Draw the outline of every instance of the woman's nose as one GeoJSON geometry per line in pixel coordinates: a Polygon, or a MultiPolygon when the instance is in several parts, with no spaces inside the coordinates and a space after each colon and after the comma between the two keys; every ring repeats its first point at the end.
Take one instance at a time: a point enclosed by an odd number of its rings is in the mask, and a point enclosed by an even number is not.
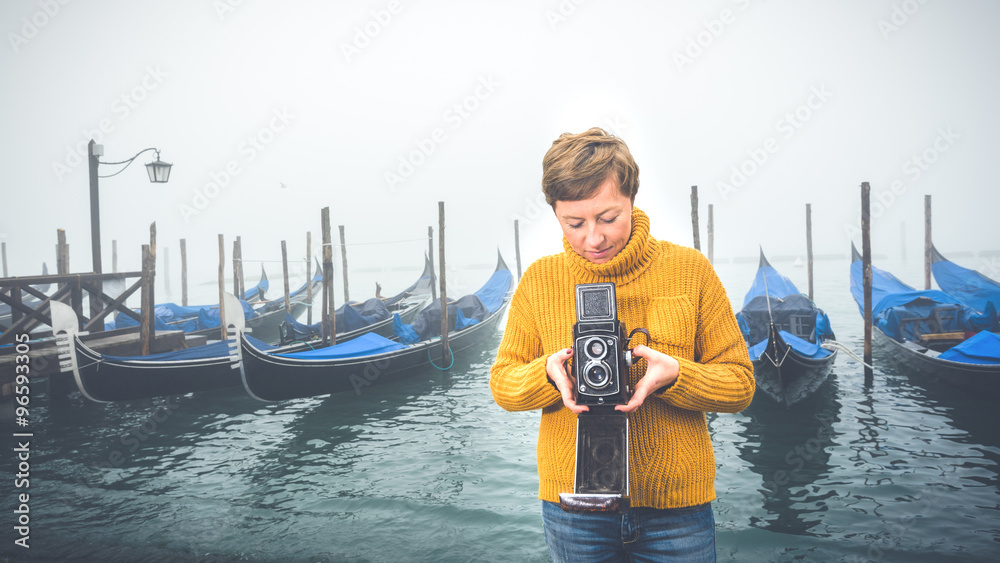
{"type": "Polygon", "coordinates": [[[586,242],[591,248],[595,248],[599,247],[601,243],[603,243],[604,238],[603,234],[599,228],[595,225],[589,228],[586,238],[586,242]]]}

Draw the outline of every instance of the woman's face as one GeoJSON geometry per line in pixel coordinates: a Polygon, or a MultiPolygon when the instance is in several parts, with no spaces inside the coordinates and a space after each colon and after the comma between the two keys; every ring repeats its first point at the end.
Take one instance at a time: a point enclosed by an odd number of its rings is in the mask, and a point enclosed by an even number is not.
{"type": "Polygon", "coordinates": [[[568,201],[556,200],[554,207],[555,215],[571,248],[580,255],[596,265],[608,262],[624,248],[630,238],[632,204],[630,198],[620,192],[617,181],[613,178],[608,178],[599,188],[595,195],[589,199],[576,201],[568,201]]]}

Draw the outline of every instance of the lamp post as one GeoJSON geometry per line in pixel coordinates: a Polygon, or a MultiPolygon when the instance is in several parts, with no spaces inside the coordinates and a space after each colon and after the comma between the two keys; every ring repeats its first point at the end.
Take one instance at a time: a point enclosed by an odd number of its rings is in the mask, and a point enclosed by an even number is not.
{"type": "Polygon", "coordinates": [[[93,139],[88,143],[91,222],[93,269],[93,273],[102,273],[101,249],[100,236],[99,179],[114,176],[125,170],[137,157],[146,152],[151,151],[156,151],[156,160],[146,164],[148,175],[151,183],[164,183],[168,181],[172,164],[161,161],[159,157],[159,150],[155,148],[148,148],[141,151],[129,159],[119,162],[102,162],[98,159],[103,155],[103,146],[97,144],[93,139]],[[104,176],[98,176],[98,166],[102,164],[107,165],[125,165],[123,168],[112,174],[104,176]]]}

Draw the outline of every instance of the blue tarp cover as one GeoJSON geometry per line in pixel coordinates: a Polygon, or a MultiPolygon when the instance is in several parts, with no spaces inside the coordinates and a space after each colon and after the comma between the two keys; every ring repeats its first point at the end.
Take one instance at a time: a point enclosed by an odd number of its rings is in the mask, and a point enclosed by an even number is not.
{"type": "MultiPolygon", "coordinates": [[[[918,329],[921,333],[974,331],[997,328],[996,312],[992,311],[992,316],[979,314],[956,298],[940,290],[916,290],[888,272],[872,266],[872,305],[873,322],[888,336],[900,341],[904,339],[920,340],[914,329],[918,329]],[[931,317],[935,309],[957,308],[955,314],[950,316],[941,326],[931,326],[931,317]],[[911,325],[901,326],[901,322],[909,319],[923,319],[918,327],[911,325]]],[[[851,292],[863,316],[863,302],[862,263],[857,260],[851,264],[851,292]]]]}
{"type": "MultiPolygon", "coordinates": [[[[397,342],[374,333],[367,333],[349,341],[329,347],[313,350],[279,355],[283,357],[303,359],[330,359],[362,357],[400,350],[408,348],[408,344],[397,342]]],[[[486,284],[474,293],[459,299],[454,303],[475,303],[490,314],[499,309],[510,286],[512,275],[509,270],[499,270],[493,274],[486,284]]],[[[393,315],[394,332],[411,331],[413,335],[417,334],[411,325],[403,323],[397,313],[393,315]]],[[[479,321],[466,317],[462,322],[467,326],[479,321]]],[[[459,313],[462,306],[454,309],[459,313]]],[[[440,316],[438,316],[438,326],[440,326],[440,316]]]]}
{"type": "MultiPolygon", "coordinates": [[[[482,321],[501,307],[512,280],[512,273],[506,269],[495,271],[487,282],[478,291],[448,303],[449,325],[452,330],[460,330],[482,321]]],[[[416,315],[412,324],[404,324],[396,314],[393,319],[394,335],[403,341],[410,344],[440,336],[441,316],[441,308],[440,301],[436,301],[416,315]]]]}
{"type": "MultiPolygon", "coordinates": [[[[819,359],[829,356],[832,352],[822,347],[821,345],[810,342],[785,331],[778,331],[787,344],[802,356],[814,359],[819,359]]],[[[761,358],[769,342],[769,337],[749,348],[749,355],[752,360],[761,358]]]]}
{"type": "Polygon", "coordinates": [[[775,326],[785,338],[786,343],[802,356],[820,358],[831,354],[819,346],[823,341],[835,339],[828,316],[805,295],[800,292],[791,280],[781,274],[762,257],[753,282],[744,300],[743,309],[737,315],[738,324],[748,344],[751,358],[760,358],[767,346],[770,334],[770,323],[774,322],[775,326]],[[798,330],[811,333],[807,336],[818,343],[794,335],[783,328],[792,328],[794,322],[798,330]]]}
{"type": "Polygon", "coordinates": [[[393,341],[374,333],[366,333],[356,338],[336,345],[313,350],[284,354],[275,354],[281,357],[318,360],[323,359],[334,359],[358,357],[374,355],[406,348],[406,345],[393,341]]]}
{"type": "Polygon", "coordinates": [[[769,295],[773,297],[782,298],[792,295],[801,293],[789,279],[778,272],[771,266],[766,263],[763,265],[759,266],[752,284],[744,299],[743,308],[746,308],[752,299],[758,296],[769,295]]]}
{"type": "MultiPolygon", "coordinates": [[[[189,332],[211,328],[219,327],[219,312],[218,305],[189,306],[181,306],[174,303],[163,303],[155,306],[154,310],[155,318],[155,327],[156,331],[177,330],[189,332]]],[[[109,330],[128,327],[137,326],[138,322],[127,315],[118,312],[113,321],[105,323],[105,328],[109,330]]],[[[255,318],[258,314],[248,302],[241,300],[245,318],[250,319],[255,318]]],[[[136,313],[141,313],[137,308],[136,313]]]]}
{"type": "MultiPolygon", "coordinates": [[[[335,311],[335,324],[337,333],[339,334],[359,329],[389,318],[391,313],[381,299],[373,297],[362,303],[354,303],[350,306],[343,305],[335,311]]],[[[311,324],[305,324],[298,321],[286,312],[285,321],[294,328],[296,338],[317,336],[321,334],[322,328],[322,321],[311,324]]]]}
{"type": "MultiPolygon", "coordinates": [[[[103,359],[121,361],[173,361],[203,359],[224,357],[229,354],[229,346],[234,342],[226,340],[176,351],[140,356],[122,356],[102,355],[103,359]]],[[[273,349],[275,347],[247,335],[248,340],[257,348],[261,350],[273,349]]]]}
{"type": "Polygon", "coordinates": [[[1000,335],[986,331],[982,331],[970,338],[939,355],[940,359],[966,363],[996,365],[1000,364],[1000,335]]]}
{"type": "Polygon", "coordinates": [[[491,314],[500,308],[509,289],[512,278],[512,273],[508,270],[497,270],[491,277],[481,288],[474,293],[481,300],[483,304],[491,314]]]}
{"type": "MultiPolygon", "coordinates": [[[[218,305],[213,307],[202,307],[198,314],[198,320],[199,330],[219,327],[220,323],[219,309],[218,305]]],[[[245,318],[249,320],[258,316],[257,312],[253,309],[252,305],[244,300],[240,300],[243,310],[245,318]]]]}
{"type": "Polygon", "coordinates": [[[932,263],[932,272],[938,285],[941,289],[971,308],[980,313],[986,313],[991,303],[994,311],[1000,308],[1000,284],[974,270],[968,269],[946,260],[942,260],[932,263]]]}

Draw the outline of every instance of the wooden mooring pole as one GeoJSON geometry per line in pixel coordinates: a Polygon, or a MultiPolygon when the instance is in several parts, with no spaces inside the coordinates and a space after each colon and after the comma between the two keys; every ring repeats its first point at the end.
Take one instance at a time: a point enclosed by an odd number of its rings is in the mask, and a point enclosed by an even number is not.
{"type": "Polygon", "coordinates": [[[239,284],[239,292],[233,295],[240,299],[245,299],[245,279],[244,262],[242,256],[242,244],[241,237],[237,236],[236,238],[239,255],[237,262],[237,268],[239,284]]]}
{"type": "Polygon", "coordinates": [[[449,316],[447,304],[446,287],[445,239],[445,205],[443,201],[439,201],[439,223],[438,232],[439,240],[440,288],[441,310],[441,358],[442,364],[450,360],[450,352],[448,340],[449,326],[449,316]]]}
{"type": "MultiPolygon", "coordinates": [[[[157,254],[157,236],[156,223],[152,222],[149,228],[150,266],[150,280],[149,303],[151,316],[149,322],[151,337],[150,346],[152,346],[152,340],[155,340],[155,277],[157,254]]],[[[103,323],[101,328],[103,330],[103,323]]]]}
{"type": "Polygon", "coordinates": [[[287,248],[286,241],[282,239],[281,244],[282,265],[283,271],[284,293],[284,307],[287,314],[291,314],[290,303],[290,288],[288,271],[287,248]]]}
{"type": "MultiPolygon", "coordinates": [[[[433,226],[428,226],[428,259],[430,264],[432,277],[433,279],[435,266],[434,255],[434,233],[433,226]]],[[[437,300],[437,288],[432,279],[431,288],[432,300],[437,300]]]]}
{"type": "Polygon", "coordinates": [[[140,355],[147,355],[151,353],[154,326],[155,321],[153,293],[153,276],[152,272],[155,262],[154,256],[149,245],[142,245],[142,261],[140,297],[140,310],[141,314],[140,333],[140,355]]]}
{"type": "Polygon", "coordinates": [[[6,246],[6,242],[2,242],[0,245],[0,254],[2,254],[2,267],[3,277],[9,277],[8,272],[7,255],[6,246]]]}
{"type": "Polygon", "coordinates": [[[322,336],[324,343],[336,344],[336,325],[333,292],[332,237],[329,207],[324,207],[321,214],[323,253],[323,307],[322,336]]]}
{"type": "Polygon", "coordinates": [[[339,230],[342,258],[343,281],[344,291],[344,302],[347,303],[351,300],[349,299],[347,255],[345,233],[345,225],[339,225],[339,230]]]}
{"type": "Polygon", "coordinates": [[[225,253],[224,235],[220,233],[218,236],[219,262],[218,269],[219,307],[220,328],[221,340],[227,340],[226,327],[226,315],[224,303],[225,283],[224,277],[225,273],[225,253]]]}
{"type": "Polygon", "coordinates": [[[806,239],[807,261],[807,274],[808,296],[810,300],[814,300],[813,267],[813,255],[812,232],[811,204],[806,203],[806,239]]]}
{"type": "Polygon", "coordinates": [[[113,274],[118,272],[117,257],[117,240],[112,240],[112,270],[113,274]]]}
{"type": "Polygon", "coordinates": [[[232,294],[241,300],[243,297],[240,291],[239,274],[239,262],[240,250],[239,237],[237,236],[233,242],[232,263],[232,273],[233,271],[232,281],[233,287],[232,294]]]}
{"type": "Polygon", "coordinates": [[[863,182],[861,188],[861,214],[862,248],[863,285],[864,333],[864,347],[863,358],[865,365],[865,386],[869,388],[873,383],[872,356],[872,324],[873,320],[872,303],[872,276],[870,226],[870,187],[868,182],[863,182]]]}
{"type": "MultiPolygon", "coordinates": [[[[66,233],[64,229],[57,229],[56,262],[56,270],[58,275],[64,275],[68,273],[69,257],[69,248],[66,242],[66,233]]],[[[58,284],[58,289],[63,289],[61,288],[66,285],[63,283],[58,284]]]]}
{"type": "Polygon", "coordinates": [[[698,215],[698,189],[696,185],[691,187],[691,213],[693,232],[693,245],[696,250],[701,250],[700,245],[699,220],[698,215]]]}
{"type": "Polygon", "coordinates": [[[515,255],[517,274],[517,280],[520,280],[521,274],[522,274],[521,259],[519,241],[519,222],[516,218],[514,221],[514,235],[515,255]]]}
{"type": "Polygon", "coordinates": [[[925,221],[925,238],[924,261],[924,269],[925,289],[930,291],[931,287],[932,268],[931,270],[932,254],[931,249],[933,244],[932,241],[932,222],[931,195],[927,194],[924,199],[925,221]]]}
{"type": "Polygon", "coordinates": [[[187,267],[186,239],[181,238],[180,241],[181,265],[181,280],[182,302],[182,306],[188,306],[188,298],[187,267]]]}
{"type": "Polygon", "coordinates": [[[307,309],[307,324],[312,324],[313,295],[312,284],[312,272],[311,268],[312,264],[311,249],[311,232],[306,232],[306,281],[307,298],[309,305],[307,309]]]}
{"type": "Polygon", "coordinates": [[[707,207],[708,211],[707,228],[707,256],[710,264],[714,264],[714,215],[713,205],[709,204],[707,207]]]}

